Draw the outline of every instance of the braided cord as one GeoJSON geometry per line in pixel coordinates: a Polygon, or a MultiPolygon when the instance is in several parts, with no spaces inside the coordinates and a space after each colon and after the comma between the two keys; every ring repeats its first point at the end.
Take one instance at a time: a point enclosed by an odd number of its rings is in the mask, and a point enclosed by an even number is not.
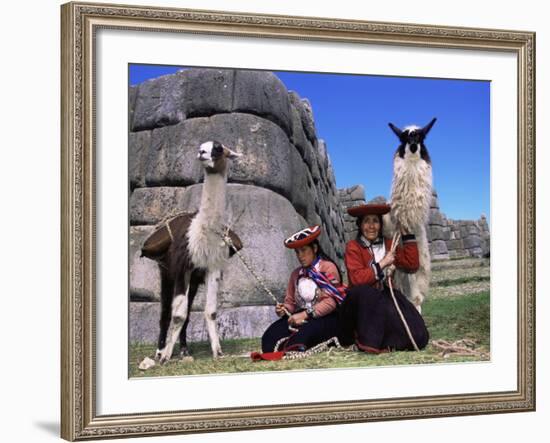
{"type": "MultiPolygon", "coordinates": [[[[218,233],[222,238],[225,243],[230,247],[239,258],[246,268],[251,273],[258,283],[267,294],[271,297],[273,301],[277,304],[279,303],[277,299],[270,289],[266,285],[262,278],[257,274],[244,257],[240,252],[235,246],[229,234],[229,229],[227,226],[224,233],[218,232],[218,233]]],[[[287,308],[283,306],[283,311],[289,318],[292,314],[287,310],[287,308]]],[[[289,330],[294,331],[298,330],[289,325],[289,330]]]]}
{"type": "Polygon", "coordinates": [[[337,337],[335,336],[305,351],[290,351],[285,353],[283,359],[288,360],[293,360],[306,358],[311,356],[315,354],[323,352],[327,350],[331,344],[334,344],[337,349],[343,349],[337,337]]]}
{"type": "MultiPolygon", "coordinates": [[[[404,327],[415,350],[418,351],[420,350],[412,334],[409,326],[397,302],[394,292],[392,282],[392,276],[395,270],[395,265],[392,264],[388,271],[388,283],[390,291],[391,296],[396,309],[399,315],[404,327]]],[[[392,243],[391,252],[395,253],[397,245],[401,237],[401,235],[398,230],[393,236],[392,243]]]]}

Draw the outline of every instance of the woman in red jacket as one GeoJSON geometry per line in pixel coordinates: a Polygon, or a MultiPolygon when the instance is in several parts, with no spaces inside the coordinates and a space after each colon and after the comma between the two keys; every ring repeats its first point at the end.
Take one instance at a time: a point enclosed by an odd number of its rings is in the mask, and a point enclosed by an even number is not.
{"type": "MultiPolygon", "coordinates": [[[[390,206],[385,204],[370,204],[348,209],[348,214],[357,217],[356,221],[358,228],[357,237],[346,244],[345,259],[350,288],[340,311],[341,327],[340,340],[343,345],[355,344],[364,352],[379,353],[394,350],[410,350],[414,348],[392,300],[387,283],[386,270],[392,265],[405,272],[415,273],[419,266],[419,256],[415,236],[411,234],[402,234],[402,243],[392,252],[392,241],[383,237],[382,215],[390,211],[390,206]]],[[[394,294],[412,333],[414,339],[420,349],[426,346],[429,335],[422,318],[418,311],[398,289],[394,287],[394,294]]]]}

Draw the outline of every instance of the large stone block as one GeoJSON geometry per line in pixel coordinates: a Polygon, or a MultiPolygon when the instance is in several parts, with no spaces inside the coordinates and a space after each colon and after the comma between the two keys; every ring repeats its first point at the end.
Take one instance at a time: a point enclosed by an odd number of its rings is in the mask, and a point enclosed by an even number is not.
{"type": "Polygon", "coordinates": [[[303,158],[305,155],[306,145],[309,143],[302,124],[301,114],[294,100],[292,100],[293,95],[290,92],[289,97],[291,98],[290,103],[291,130],[290,140],[296,147],[302,156],[303,158]]]}
{"type": "Polygon", "coordinates": [[[248,114],[233,113],[213,116],[209,123],[209,131],[213,136],[244,155],[232,164],[229,175],[229,182],[247,183],[269,188],[287,197],[291,196],[292,187],[291,180],[292,167],[290,163],[290,153],[296,149],[289,143],[288,138],[281,128],[270,121],[248,114]]]}
{"type": "MultiPolygon", "coordinates": [[[[188,118],[209,116],[222,113],[235,112],[254,114],[265,118],[280,126],[289,137],[292,133],[290,103],[287,90],[283,83],[272,72],[258,71],[214,69],[207,68],[185,69],[177,73],[145,81],[138,86],[134,106],[129,109],[132,113],[131,131],[149,130],[179,123],[188,118]]],[[[307,109],[302,112],[307,115],[307,109]]],[[[305,109],[303,105],[299,109],[305,109]]]]}
{"type": "Polygon", "coordinates": [[[298,113],[300,124],[302,131],[307,138],[311,144],[314,144],[316,139],[316,132],[311,103],[307,99],[303,99],[294,91],[289,91],[289,98],[291,105],[298,113]]]}
{"type": "MultiPolygon", "coordinates": [[[[219,335],[222,341],[221,345],[223,351],[223,339],[260,337],[271,323],[278,319],[273,306],[250,306],[243,307],[220,309],[216,319],[219,335]]],[[[160,303],[135,302],[130,304],[129,339],[131,343],[145,343],[156,344],[159,332],[160,303]]],[[[190,315],[190,320],[187,331],[187,342],[208,341],[208,336],[205,319],[202,312],[192,311],[190,315]]],[[[178,348],[176,344],[176,352],[178,348]]]]}
{"type": "Polygon", "coordinates": [[[430,209],[430,211],[428,223],[429,225],[446,226],[446,220],[438,209],[430,209]]]}
{"type": "Polygon", "coordinates": [[[303,111],[301,111],[302,117],[302,121],[304,129],[308,138],[313,145],[317,139],[313,109],[311,103],[307,98],[301,98],[302,107],[303,111]]]}
{"type": "Polygon", "coordinates": [[[433,225],[429,227],[429,236],[431,240],[443,240],[445,241],[450,240],[450,232],[449,228],[435,225],[433,225]]]}
{"type": "Polygon", "coordinates": [[[337,190],[336,185],[336,180],[333,167],[330,158],[331,157],[327,154],[328,161],[326,177],[329,190],[327,190],[327,193],[332,193],[336,194],[337,190]]]}
{"type": "Polygon", "coordinates": [[[185,188],[169,187],[156,187],[154,188],[139,188],[134,190],[130,197],[130,225],[155,225],[167,217],[181,211],[185,188]]]}
{"type": "Polygon", "coordinates": [[[356,223],[353,221],[346,221],[344,225],[344,228],[346,233],[350,232],[355,233],[357,230],[358,229],[356,223]]]}
{"type": "Polygon", "coordinates": [[[478,225],[474,223],[467,225],[468,235],[480,235],[480,229],[478,225]]]}
{"type": "Polygon", "coordinates": [[[148,186],[185,186],[199,182],[203,175],[203,170],[197,158],[198,148],[205,141],[216,139],[219,134],[212,131],[209,118],[198,118],[185,121],[176,125],[155,129],[152,133],[150,150],[144,167],[145,173],[145,181],[148,186]]]}
{"type": "Polygon", "coordinates": [[[131,125],[131,131],[137,131],[148,130],[175,124],[182,121],[186,118],[185,109],[185,71],[181,71],[175,74],[168,75],[145,81],[137,86],[138,89],[135,100],[131,125]]]}
{"type": "Polygon", "coordinates": [[[310,172],[312,176],[314,183],[319,183],[321,176],[319,168],[319,163],[317,159],[317,154],[313,147],[309,141],[307,141],[305,147],[304,156],[304,160],[307,165],[310,172]]]}
{"type": "Polygon", "coordinates": [[[447,241],[447,246],[449,250],[453,250],[464,249],[464,244],[462,239],[453,239],[455,240],[451,240],[447,241]]]}
{"type": "MultiPolygon", "coordinates": [[[[291,181],[290,179],[291,191],[290,200],[296,210],[304,219],[309,220],[315,211],[316,206],[315,202],[315,198],[319,198],[318,193],[316,196],[315,188],[312,186],[313,180],[307,166],[299,154],[296,149],[291,149],[287,160],[290,161],[291,181]]],[[[324,205],[319,206],[319,201],[318,203],[319,211],[324,205]]],[[[324,218],[323,214],[320,213],[321,217],[324,218]]]]}
{"type": "Polygon", "coordinates": [[[432,237],[432,233],[430,229],[429,230],[429,226],[426,226],[426,234],[427,240],[429,243],[432,242],[433,238],[432,237]]]}
{"type": "Polygon", "coordinates": [[[184,105],[187,117],[188,118],[209,116],[220,113],[226,113],[231,112],[233,105],[233,94],[235,70],[215,69],[201,68],[199,69],[190,69],[185,71],[186,85],[184,100],[184,105]]]}
{"type": "Polygon", "coordinates": [[[291,151],[296,151],[280,127],[265,119],[248,114],[233,113],[231,114],[221,114],[210,117],[189,119],[177,125],[153,131],[151,153],[148,159],[146,182],[150,185],[180,185],[194,184],[202,180],[203,170],[197,159],[198,146],[208,140],[218,140],[241,153],[242,157],[232,162],[229,173],[229,181],[256,185],[269,188],[289,198],[292,194],[292,173],[293,167],[290,163],[291,151]]]}
{"type": "Polygon", "coordinates": [[[471,235],[463,239],[464,247],[465,249],[469,249],[480,248],[481,246],[481,238],[477,235],[471,235]]]}
{"type": "Polygon", "coordinates": [[[348,189],[349,194],[349,198],[354,201],[359,200],[365,201],[365,190],[364,186],[360,184],[348,189]]]}
{"type": "Polygon", "coordinates": [[[430,243],[430,250],[432,257],[437,256],[448,254],[448,250],[445,241],[439,240],[435,240],[430,243]]]}
{"type": "Polygon", "coordinates": [[[129,133],[129,151],[128,162],[130,185],[132,189],[136,187],[141,187],[145,186],[145,168],[150,151],[151,145],[151,139],[152,131],[139,131],[141,132],[129,133]]]}
{"type": "Polygon", "coordinates": [[[233,99],[233,112],[251,113],[270,120],[280,126],[290,138],[292,132],[290,104],[286,88],[282,82],[272,72],[239,70],[235,74],[235,81],[233,99]]]}
{"type": "Polygon", "coordinates": [[[319,168],[322,172],[324,174],[328,166],[328,158],[326,142],[325,141],[321,139],[317,139],[317,141],[315,145],[317,148],[318,157],[319,161],[319,168]]]}

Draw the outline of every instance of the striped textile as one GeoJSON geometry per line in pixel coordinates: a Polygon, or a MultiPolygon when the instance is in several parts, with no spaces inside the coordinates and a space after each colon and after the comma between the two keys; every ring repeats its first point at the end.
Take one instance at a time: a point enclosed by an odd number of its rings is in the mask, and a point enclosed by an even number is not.
{"type": "Polygon", "coordinates": [[[320,260],[320,256],[307,268],[301,268],[299,275],[302,276],[306,276],[312,279],[316,283],[319,288],[336,300],[338,304],[342,303],[346,295],[347,287],[346,285],[340,283],[335,277],[328,273],[324,273],[319,271],[317,266],[320,260]]]}

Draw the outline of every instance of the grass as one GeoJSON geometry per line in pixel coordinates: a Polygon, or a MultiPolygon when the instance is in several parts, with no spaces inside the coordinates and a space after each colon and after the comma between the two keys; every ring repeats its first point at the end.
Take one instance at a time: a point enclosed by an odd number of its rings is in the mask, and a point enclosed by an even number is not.
{"type": "Polygon", "coordinates": [[[130,377],[145,377],[224,373],[232,373],[310,369],[382,366],[451,362],[477,361],[489,359],[490,333],[490,322],[489,313],[490,295],[488,291],[477,293],[427,299],[423,306],[423,313],[430,335],[431,340],[440,339],[451,341],[467,338],[475,341],[477,345],[476,349],[486,354],[480,357],[450,355],[446,358],[442,357],[437,349],[430,344],[427,348],[419,352],[395,352],[387,354],[373,355],[345,350],[332,349],[328,352],[319,353],[300,360],[283,360],[275,362],[252,362],[249,356],[250,352],[260,350],[260,339],[241,339],[225,340],[221,343],[226,357],[216,360],[211,359],[210,345],[206,342],[190,343],[190,351],[194,358],[194,362],[186,362],[176,358],[163,366],[157,365],[147,371],[139,371],[138,364],[146,356],[151,356],[155,350],[155,346],[151,344],[141,344],[135,343],[130,346],[130,356],[129,373],[130,377]]]}
{"type": "Polygon", "coordinates": [[[490,276],[473,276],[471,277],[463,277],[454,279],[450,279],[440,280],[437,282],[437,286],[444,287],[454,286],[462,284],[470,283],[483,282],[490,282],[490,276]]]}

